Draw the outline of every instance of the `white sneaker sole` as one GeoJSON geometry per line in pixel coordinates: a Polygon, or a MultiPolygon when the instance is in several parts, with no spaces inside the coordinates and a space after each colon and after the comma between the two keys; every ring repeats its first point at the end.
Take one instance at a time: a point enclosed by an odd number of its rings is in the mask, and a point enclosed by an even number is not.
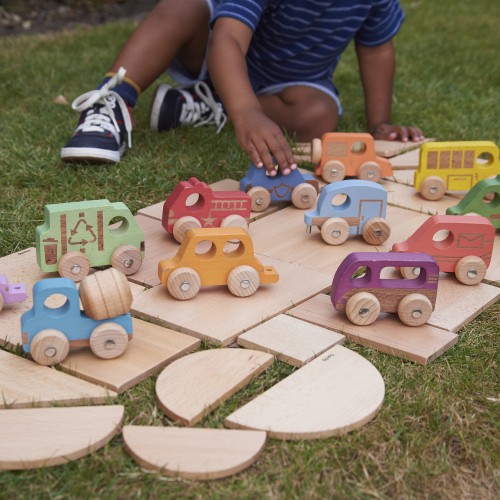
{"type": "Polygon", "coordinates": [[[112,151],[95,148],[74,148],[70,147],[68,148],[62,148],[60,154],[61,160],[67,162],[76,161],[74,162],[83,161],[96,162],[111,163],[115,163],[119,162],[121,157],[125,150],[125,146],[122,151],[112,151]]]}
{"type": "Polygon", "coordinates": [[[150,129],[155,132],[159,132],[158,128],[159,118],[161,108],[165,95],[165,94],[173,87],[167,84],[160,84],[156,91],[152,102],[150,116],[150,129]]]}

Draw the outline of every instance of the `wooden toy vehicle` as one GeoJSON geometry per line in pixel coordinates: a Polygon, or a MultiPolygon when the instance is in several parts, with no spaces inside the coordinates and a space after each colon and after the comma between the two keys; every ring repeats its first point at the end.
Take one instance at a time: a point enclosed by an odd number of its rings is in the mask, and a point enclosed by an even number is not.
{"type": "Polygon", "coordinates": [[[79,281],[88,274],[91,266],[106,266],[111,265],[127,275],[135,273],[141,266],[145,248],[144,235],[128,208],[122,203],[111,203],[107,200],[96,200],[79,202],[45,205],[45,223],[36,228],[36,245],[38,266],[45,272],[53,272],[58,271],[61,276],[79,281]]]}
{"type": "Polygon", "coordinates": [[[336,310],[345,312],[349,320],[356,325],[369,325],[376,320],[380,312],[397,313],[401,321],[410,326],[418,326],[424,324],[430,317],[435,305],[439,275],[439,267],[432,257],[426,254],[415,253],[399,254],[388,252],[355,252],[347,256],[340,264],[333,278],[331,292],[331,301],[336,310]],[[410,279],[380,277],[382,272],[385,268],[406,267],[420,267],[422,272],[410,279]]]}
{"type": "Polygon", "coordinates": [[[447,209],[446,214],[451,215],[477,214],[487,218],[496,229],[500,229],[500,174],[494,178],[481,180],[475,185],[471,189],[458,204],[447,209]]]}
{"type": "MultiPolygon", "coordinates": [[[[495,229],[487,219],[481,216],[434,215],[427,220],[404,242],[393,244],[392,252],[424,252],[431,255],[437,262],[441,272],[454,272],[457,279],[463,284],[472,285],[479,283],[484,277],[491,260],[495,234],[495,229]]],[[[401,273],[406,277],[411,278],[418,274],[419,267],[401,267],[401,273]]]]}
{"type": "Polygon", "coordinates": [[[307,212],[304,217],[308,233],[310,233],[312,225],[320,227],[322,239],[330,245],[339,245],[345,242],[349,235],[356,235],[361,234],[366,242],[373,245],[381,244],[387,240],[390,235],[390,227],[386,221],[387,193],[381,185],[369,181],[355,180],[343,180],[324,187],[319,196],[316,210],[307,212]]]}
{"type": "Polygon", "coordinates": [[[415,188],[423,198],[432,201],[441,199],[446,191],[467,191],[480,180],[499,174],[500,170],[499,148],[491,141],[461,141],[457,142],[438,142],[426,143],[421,146],[419,165],[414,175],[414,182],[415,188]]]}
{"type": "Polygon", "coordinates": [[[246,175],[240,182],[240,189],[245,192],[251,197],[252,201],[251,209],[256,212],[260,212],[268,208],[271,203],[290,201],[296,208],[305,209],[313,207],[316,201],[317,195],[319,191],[319,183],[312,175],[302,173],[299,169],[293,170],[288,175],[283,175],[280,169],[276,169],[276,175],[272,177],[268,175],[265,168],[258,168],[251,162],[246,175]]]}
{"type": "Polygon", "coordinates": [[[321,139],[313,139],[311,161],[318,164],[315,170],[316,175],[320,176],[325,182],[330,183],[340,181],[347,177],[356,177],[362,180],[377,182],[384,176],[392,176],[393,172],[390,161],[376,155],[374,138],[368,133],[348,133],[332,132],[323,134],[321,139]]]}
{"type": "Polygon", "coordinates": [[[252,200],[249,195],[240,191],[214,191],[205,183],[192,176],[188,181],[181,181],[174,189],[165,202],[163,208],[162,225],[168,233],[173,235],[178,242],[182,242],[185,234],[189,229],[196,227],[242,227],[248,230],[252,200]]]}
{"type": "Polygon", "coordinates": [[[5,304],[10,304],[24,301],[27,296],[26,294],[25,285],[20,283],[18,284],[9,284],[7,277],[4,275],[0,275],[0,310],[1,312],[5,304]]]}
{"type": "Polygon", "coordinates": [[[258,259],[254,256],[253,243],[247,232],[241,228],[225,227],[227,228],[194,228],[188,231],[175,257],[159,261],[158,274],[162,284],[174,298],[181,300],[191,299],[198,293],[201,286],[210,285],[227,285],[231,293],[240,297],[250,296],[257,290],[260,284],[268,284],[277,282],[279,277],[277,271],[272,267],[262,265],[258,259]]]}
{"type": "Polygon", "coordinates": [[[62,362],[68,354],[70,347],[89,346],[95,355],[106,360],[120,356],[126,349],[132,334],[132,320],[129,311],[132,301],[132,296],[126,276],[112,268],[105,271],[97,272],[84,278],[81,283],[79,292],[74,281],[68,278],[49,278],[38,281],[33,288],[33,308],[25,312],[21,318],[23,350],[29,353],[37,363],[49,366],[62,362]],[[51,301],[62,295],[66,301],[58,307],[50,307],[51,301]],[[80,299],[85,310],[80,311],[80,299]]]}

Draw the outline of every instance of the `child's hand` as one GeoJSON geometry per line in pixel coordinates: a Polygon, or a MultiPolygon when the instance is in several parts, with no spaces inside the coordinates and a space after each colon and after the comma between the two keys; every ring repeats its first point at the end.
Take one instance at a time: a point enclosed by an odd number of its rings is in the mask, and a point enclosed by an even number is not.
{"type": "Polygon", "coordinates": [[[382,123],[375,126],[371,132],[371,133],[375,139],[384,140],[399,140],[403,142],[412,141],[417,142],[425,139],[424,135],[420,128],[411,126],[401,126],[384,123],[382,123]]]}
{"type": "Polygon", "coordinates": [[[239,119],[232,118],[235,129],[238,142],[242,148],[250,157],[255,165],[260,168],[264,166],[271,177],[276,175],[275,163],[277,163],[281,171],[285,176],[297,167],[292,151],[281,130],[275,122],[270,119],[259,110],[247,112],[239,119]]]}

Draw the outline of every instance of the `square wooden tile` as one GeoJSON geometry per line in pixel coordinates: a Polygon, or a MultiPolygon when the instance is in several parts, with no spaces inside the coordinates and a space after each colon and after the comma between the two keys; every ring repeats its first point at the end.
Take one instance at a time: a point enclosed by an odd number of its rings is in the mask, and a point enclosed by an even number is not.
{"type": "Polygon", "coordinates": [[[202,287],[197,296],[190,300],[180,301],[172,298],[165,287],[159,286],[150,289],[141,294],[132,306],[134,316],[148,320],[208,341],[213,344],[226,346],[232,343],[239,334],[307,299],[316,294],[328,289],[331,284],[331,277],[321,272],[313,271],[269,257],[256,255],[265,266],[274,266],[279,274],[279,283],[262,286],[250,297],[243,298],[232,295],[225,286],[215,287],[202,287]]]}
{"type": "Polygon", "coordinates": [[[238,344],[244,347],[263,351],[276,355],[279,360],[297,367],[302,366],[332,347],[337,344],[343,344],[346,339],[343,335],[305,321],[299,320],[283,313],[242,334],[238,338],[238,344]]]}
{"type": "Polygon", "coordinates": [[[180,357],[197,349],[200,344],[199,340],[187,335],[137,319],[133,319],[133,338],[124,354],[118,358],[107,360],[98,358],[88,349],[81,349],[71,353],[61,365],[64,371],[84,379],[107,387],[119,393],[123,392],[154,374],[158,373],[168,364],[180,357]]]}
{"type": "Polygon", "coordinates": [[[340,332],[353,342],[376,349],[382,352],[423,364],[429,363],[457,343],[459,337],[454,333],[426,324],[419,327],[410,327],[405,325],[394,315],[381,315],[373,324],[366,326],[358,326],[351,323],[346,317],[344,313],[338,312],[334,309],[329,296],[320,294],[288,311],[291,316],[340,332]]]}
{"type": "MultiPolygon", "coordinates": [[[[0,345],[10,346],[21,345],[22,343],[20,321],[22,314],[33,306],[32,288],[35,283],[41,279],[59,277],[57,273],[43,273],[38,266],[36,259],[36,248],[29,248],[13,254],[0,258],[0,273],[6,275],[10,283],[24,283],[26,287],[27,298],[24,302],[5,306],[0,315],[0,345]]],[[[143,291],[145,287],[130,283],[131,289],[134,297],[139,293],[143,291]]]]}

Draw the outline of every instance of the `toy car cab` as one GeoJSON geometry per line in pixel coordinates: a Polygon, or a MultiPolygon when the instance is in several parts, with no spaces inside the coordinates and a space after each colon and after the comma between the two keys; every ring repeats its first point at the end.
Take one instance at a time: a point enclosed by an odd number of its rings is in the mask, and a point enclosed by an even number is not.
{"type": "Polygon", "coordinates": [[[500,229],[500,174],[494,178],[481,180],[475,185],[471,189],[457,205],[447,208],[446,215],[453,215],[476,214],[487,218],[496,229],[500,229]]]}
{"type": "Polygon", "coordinates": [[[387,240],[390,235],[390,227],[385,220],[387,204],[387,194],[384,188],[380,185],[370,181],[354,180],[343,180],[324,187],[318,198],[316,210],[307,212],[304,217],[308,232],[311,232],[311,227],[316,226],[320,228],[322,239],[330,245],[339,245],[345,242],[349,235],[356,235],[361,234],[366,242],[373,245],[380,244],[387,240]]]}
{"type": "Polygon", "coordinates": [[[439,267],[431,256],[419,253],[397,254],[389,252],[354,252],[347,256],[340,264],[333,278],[331,292],[331,298],[332,304],[336,310],[345,312],[349,320],[356,325],[369,325],[376,320],[380,312],[397,313],[401,321],[410,326],[418,326],[424,324],[430,317],[434,308],[436,299],[439,275],[439,267]],[[382,277],[382,273],[386,268],[418,266],[422,271],[411,279],[382,277]]]}
{"type": "MultiPolygon", "coordinates": [[[[437,262],[441,272],[454,272],[457,279],[463,284],[472,285],[479,283],[484,277],[491,260],[495,234],[495,229],[487,219],[481,216],[434,215],[428,219],[405,241],[393,244],[392,252],[424,252],[431,255],[437,262]]],[[[419,267],[402,267],[401,272],[404,276],[410,278],[419,273],[419,267]]]]}
{"type": "Polygon", "coordinates": [[[321,176],[324,181],[328,183],[341,181],[346,177],[356,177],[362,180],[377,182],[384,176],[392,176],[393,172],[390,162],[385,158],[376,155],[374,138],[368,133],[349,133],[331,132],[323,134],[322,139],[313,139],[311,161],[317,164],[315,171],[316,175],[321,176]]]}
{"type": "Polygon", "coordinates": [[[312,175],[303,173],[298,169],[292,170],[289,174],[285,175],[277,168],[275,176],[269,176],[265,168],[258,168],[251,162],[246,175],[240,182],[240,189],[248,194],[252,200],[252,211],[261,212],[268,208],[271,203],[290,201],[297,208],[301,209],[312,208],[316,201],[317,195],[319,191],[319,183],[312,175]]]}
{"type": "Polygon", "coordinates": [[[51,204],[45,206],[45,220],[43,225],[37,227],[35,231],[37,260],[39,266],[43,272],[57,272],[64,277],[79,281],[88,274],[91,266],[113,266],[126,275],[134,274],[141,266],[145,248],[144,234],[129,210],[124,203],[111,203],[107,200],[95,200],[69,203],[51,204]]]}
{"type": "Polygon", "coordinates": [[[227,285],[231,293],[240,297],[250,296],[257,290],[260,284],[270,284],[278,281],[278,273],[273,267],[262,265],[258,259],[254,256],[253,243],[247,232],[241,228],[226,227],[228,228],[193,228],[188,231],[175,256],[169,259],[161,260],[158,265],[158,275],[162,283],[174,298],[181,300],[192,299],[199,291],[201,286],[210,285],[227,285]]]}
{"type": "Polygon", "coordinates": [[[456,142],[438,142],[426,143],[421,146],[420,153],[419,165],[414,175],[414,182],[415,188],[423,198],[431,201],[440,200],[447,191],[467,191],[480,180],[500,174],[500,158],[499,148],[492,141],[458,141],[456,142]]]}
{"type": "Polygon", "coordinates": [[[167,198],[163,206],[162,224],[165,230],[179,242],[183,240],[185,233],[190,229],[196,227],[242,227],[248,230],[252,200],[249,195],[240,191],[214,191],[210,186],[194,177],[190,177],[187,181],[181,181],[167,198]]]}

